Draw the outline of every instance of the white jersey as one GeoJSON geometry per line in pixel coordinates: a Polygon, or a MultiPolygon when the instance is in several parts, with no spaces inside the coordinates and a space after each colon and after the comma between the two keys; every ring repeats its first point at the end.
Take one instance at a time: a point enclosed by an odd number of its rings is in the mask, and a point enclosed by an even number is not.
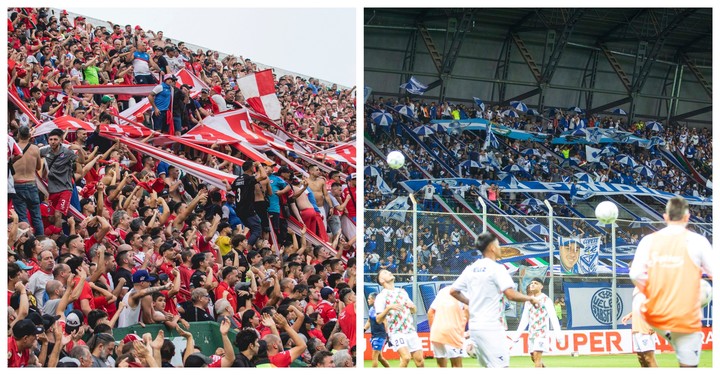
{"type": "Polygon", "coordinates": [[[452,289],[459,290],[468,298],[470,315],[469,326],[470,330],[504,330],[504,313],[503,292],[508,289],[513,288],[515,285],[506,268],[495,261],[487,258],[482,258],[467,267],[460,276],[452,285],[452,289]]]}
{"type": "MultiPolygon", "coordinates": [[[[386,329],[389,334],[400,333],[415,333],[416,329],[413,318],[409,308],[403,307],[400,311],[394,310],[389,311],[385,318],[386,329]]],[[[383,312],[388,305],[397,304],[404,305],[409,302],[412,302],[405,290],[400,288],[384,289],[376,296],[374,306],[377,313],[383,312]]]]}

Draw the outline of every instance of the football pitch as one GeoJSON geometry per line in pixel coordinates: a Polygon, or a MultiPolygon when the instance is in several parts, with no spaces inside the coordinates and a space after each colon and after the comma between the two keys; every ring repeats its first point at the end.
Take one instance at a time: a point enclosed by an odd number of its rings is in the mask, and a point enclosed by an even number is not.
{"type": "MultiPolygon", "coordinates": [[[[640,368],[639,363],[635,354],[622,354],[618,355],[589,355],[576,357],[568,356],[547,356],[542,359],[545,365],[550,368],[580,368],[584,367],[593,368],[640,368]]],[[[674,353],[664,353],[655,355],[659,367],[670,368],[678,368],[678,363],[674,353]]],[[[528,356],[517,356],[511,357],[510,364],[510,368],[526,368],[535,367],[528,356]]],[[[712,350],[706,350],[701,354],[699,367],[704,368],[712,368],[712,350]]],[[[463,367],[479,367],[477,360],[472,358],[465,358],[463,361],[463,367]]],[[[436,359],[430,358],[425,358],[425,367],[437,367],[436,359]]],[[[389,360],[391,369],[399,367],[399,360],[389,360]]],[[[373,361],[364,361],[365,368],[369,368],[373,361]]],[[[414,367],[411,361],[410,368],[414,367]]]]}

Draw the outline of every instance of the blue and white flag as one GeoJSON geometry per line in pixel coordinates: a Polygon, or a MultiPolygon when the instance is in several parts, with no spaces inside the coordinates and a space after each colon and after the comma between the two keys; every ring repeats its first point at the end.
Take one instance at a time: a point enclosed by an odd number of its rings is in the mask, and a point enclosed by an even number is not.
{"type": "Polygon", "coordinates": [[[391,189],[389,185],[385,182],[380,171],[376,167],[372,166],[365,167],[365,174],[371,177],[376,177],[376,186],[382,195],[388,195],[393,194],[396,189],[391,189]]]}
{"type": "Polygon", "coordinates": [[[480,99],[476,97],[473,97],[473,99],[476,105],[483,111],[485,111],[485,106],[484,102],[480,99]]]}
{"type": "Polygon", "coordinates": [[[490,125],[487,129],[487,133],[484,145],[483,144],[483,149],[486,150],[490,148],[498,149],[500,148],[499,143],[495,135],[492,130],[492,125],[490,125]]]}
{"type": "Polygon", "coordinates": [[[602,150],[598,148],[596,148],[586,145],[586,158],[587,162],[600,162],[601,160],[600,153],[602,150]]]}
{"type": "Polygon", "coordinates": [[[398,221],[404,224],[406,214],[410,207],[411,206],[407,203],[408,197],[406,196],[400,196],[388,203],[381,213],[380,216],[387,220],[390,219],[398,221]]]}
{"type": "Polygon", "coordinates": [[[596,274],[599,256],[599,252],[601,241],[601,237],[582,238],[566,237],[561,237],[558,239],[559,245],[558,247],[560,255],[562,273],[569,274],[596,274]]]}
{"type": "Polygon", "coordinates": [[[413,76],[412,76],[408,82],[404,84],[400,85],[400,87],[406,89],[406,91],[412,94],[421,95],[423,95],[425,91],[426,91],[428,87],[420,82],[413,76]]]}
{"type": "Polygon", "coordinates": [[[372,92],[372,88],[368,86],[365,86],[364,89],[364,103],[366,103],[372,92]]]}

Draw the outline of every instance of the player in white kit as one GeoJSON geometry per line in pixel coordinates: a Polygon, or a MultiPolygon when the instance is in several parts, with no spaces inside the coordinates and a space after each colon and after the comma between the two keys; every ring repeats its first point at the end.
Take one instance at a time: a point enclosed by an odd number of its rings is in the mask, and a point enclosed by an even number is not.
{"type": "Polygon", "coordinates": [[[516,332],[515,341],[519,339],[521,333],[528,327],[529,335],[529,350],[532,360],[536,367],[546,367],[542,361],[542,354],[550,349],[552,338],[550,331],[551,323],[556,339],[561,338],[560,324],[555,312],[554,304],[550,298],[542,292],[543,286],[542,280],[538,278],[534,278],[528,285],[528,295],[534,296],[538,298],[540,304],[537,308],[529,302],[525,302],[522,316],[516,332]]]}
{"type": "Polygon", "coordinates": [[[509,347],[506,341],[506,327],[503,320],[504,306],[502,299],[503,295],[512,301],[521,302],[530,301],[533,305],[540,306],[537,298],[520,293],[514,289],[515,285],[506,268],[497,262],[501,252],[497,238],[492,233],[484,232],[477,237],[475,244],[477,249],[482,252],[483,258],[478,260],[466,268],[457,280],[452,284],[451,295],[460,301],[469,305],[470,317],[469,324],[470,336],[477,346],[477,354],[480,365],[486,367],[509,367],[509,347]]]}
{"type": "Polygon", "coordinates": [[[406,291],[400,288],[394,288],[395,276],[387,270],[381,270],[378,274],[378,282],[384,289],[376,296],[374,305],[376,313],[376,323],[385,324],[388,335],[388,344],[400,355],[400,367],[407,367],[412,357],[417,367],[424,367],[424,358],[420,339],[419,339],[413,317],[416,307],[409,297],[406,291]]]}
{"type": "Polygon", "coordinates": [[[656,349],[655,338],[655,332],[650,325],[645,322],[642,316],[641,308],[646,299],[645,295],[644,296],[637,287],[633,289],[632,311],[622,318],[622,323],[626,325],[628,321],[631,321],[633,351],[637,354],[641,367],[658,367],[654,354],[656,349]]]}

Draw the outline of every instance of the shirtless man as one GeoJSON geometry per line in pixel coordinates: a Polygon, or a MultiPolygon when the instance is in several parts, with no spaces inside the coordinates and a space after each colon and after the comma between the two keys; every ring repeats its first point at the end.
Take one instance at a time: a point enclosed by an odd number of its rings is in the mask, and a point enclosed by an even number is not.
{"type": "Polygon", "coordinates": [[[40,234],[44,234],[44,228],[41,216],[39,194],[36,182],[36,172],[42,168],[42,158],[40,157],[39,148],[32,143],[30,129],[24,126],[19,128],[18,139],[18,145],[23,151],[22,156],[14,162],[13,167],[15,171],[14,178],[14,184],[16,192],[12,197],[13,204],[17,213],[19,222],[29,222],[26,211],[30,210],[31,222],[35,233],[40,234]]]}
{"type": "Polygon", "coordinates": [[[96,156],[98,151],[98,147],[96,146],[92,153],[88,154],[85,148],[85,145],[88,138],[87,131],[84,129],[78,129],[76,132],[76,140],[68,146],[69,149],[74,151],[78,156],[79,161],[84,164],[91,160],[96,156]]]}
{"type": "Polygon", "coordinates": [[[328,237],[323,222],[318,212],[316,212],[308,197],[310,193],[309,188],[308,190],[309,183],[307,179],[303,177],[302,184],[296,177],[292,182],[295,202],[298,210],[305,225],[309,230],[319,236],[323,241],[328,242],[328,237]]]}
{"type": "Polygon", "coordinates": [[[331,201],[328,192],[326,179],[322,176],[322,172],[318,166],[313,165],[308,168],[309,178],[309,187],[313,193],[317,205],[320,210],[320,214],[325,228],[327,228],[327,212],[328,208],[332,207],[331,201]]]}
{"type": "MultiPolygon", "coordinates": [[[[254,198],[254,208],[260,219],[262,231],[262,238],[266,240],[269,239],[270,225],[268,213],[269,203],[268,199],[273,193],[270,183],[270,179],[265,179],[260,181],[255,185],[254,198]]],[[[273,171],[271,166],[264,164],[260,167],[264,168],[267,176],[271,175],[273,171]]],[[[256,173],[256,178],[259,177],[259,173],[256,173]]]]}
{"type": "Polygon", "coordinates": [[[186,202],[185,196],[186,194],[183,183],[179,177],[179,170],[174,166],[169,166],[167,176],[165,179],[165,183],[169,186],[169,195],[174,201],[181,202],[186,202]]]}

